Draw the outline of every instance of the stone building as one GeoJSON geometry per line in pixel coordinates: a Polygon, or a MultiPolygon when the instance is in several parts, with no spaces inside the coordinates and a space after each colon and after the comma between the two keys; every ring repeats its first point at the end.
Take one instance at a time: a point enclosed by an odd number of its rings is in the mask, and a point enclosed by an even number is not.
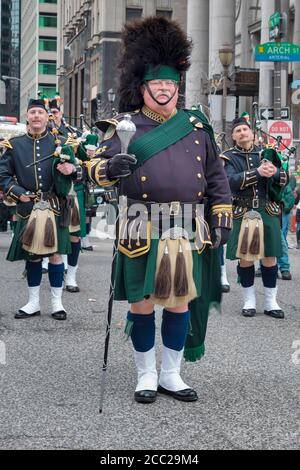
{"type": "MultiPolygon", "coordinates": [[[[194,42],[192,66],[186,77],[186,106],[201,103],[208,114],[213,110],[208,105],[212,99],[215,106],[221,102],[224,91],[224,70],[219,57],[220,48],[231,47],[233,51],[232,63],[229,67],[226,90],[231,106],[237,115],[246,110],[251,113],[253,101],[258,101],[261,107],[273,107],[274,95],[274,62],[256,62],[254,52],[257,44],[269,41],[269,17],[275,10],[276,0],[59,0],[60,31],[61,33],[58,63],[59,87],[64,99],[64,112],[74,124],[79,123],[79,114],[86,114],[87,120],[93,122],[101,115],[110,113],[118,104],[116,63],[119,49],[121,29],[124,23],[136,17],[159,14],[178,20],[194,42]]],[[[294,124],[294,136],[300,138],[299,105],[292,97],[291,83],[300,79],[300,62],[291,62],[283,66],[281,82],[281,106],[290,106],[294,124]]],[[[281,7],[288,13],[286,40],[300,45],[300,0],[281,0],[281,7]]],[[[215,122],[217,130],[222,127],[222,122],[215,122]]]]}

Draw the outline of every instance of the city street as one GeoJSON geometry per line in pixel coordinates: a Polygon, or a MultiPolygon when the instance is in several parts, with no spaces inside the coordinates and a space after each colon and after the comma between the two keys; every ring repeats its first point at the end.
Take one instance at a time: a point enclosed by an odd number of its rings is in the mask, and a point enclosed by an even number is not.
{"type": "MultiPolygon", "coordinates": [[[[300,366],[300,251],[293,248],[289,249],[292,266],[293,281],[279,281],[279,302],[286,314],[285,320],[276,320],[262,315],[263,291],[261,279],[256,278],[259,312],[255,318],[245,318],[240,315],[241,305],[240,288],[236,281],[235,263],[229,262],[228,267],[231,292],[225,295],[221,314],[213,312],[210,318],[206,346],[206,356],[196,364],[184,363],[183,378],[199,392],[199,401],[195,403],[181,403],[165,396],[159,396],[155,404],[143,405],[134,402],[135,372],[130,341],[126,341],[123,331],[127,303],[115,303],[114,310],[103,414],[99,414],[100,387],[110,274],[112,241],[93,238],[94,252],[85,252],[81,255],[79,276],[80,294],[64,293],[64,305],[68,312],[67,322],[58,322],[49,317],[48,288],[47,276],[42,280],[42,316],[26,320],[15,320],[13,314],[27,302],[26,283],[22,277],[23,263],[8,263],[5,259],[11,238],[11,233],[0,233],[0,420],[1,424],[0,449],[97,449],[101,450],[134,449],[196,450],[207,449],[298,449],[300,444],[299,414],[300,366]]],[[[157,322],[158,356],[160,352],[159,326],[161,310],[156,311],[157,322]]],[[[296,242],[293,234],[291,245],[296,242]]]]}

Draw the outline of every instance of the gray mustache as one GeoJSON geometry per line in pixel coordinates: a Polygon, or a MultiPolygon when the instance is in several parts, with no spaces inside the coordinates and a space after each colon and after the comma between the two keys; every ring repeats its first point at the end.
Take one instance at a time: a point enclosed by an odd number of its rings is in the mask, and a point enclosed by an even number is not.
{"type": "Polygon", "coordinates": [[[171,98],[172,95],[171,94],[166,92],[162,93],[163,92],[158,92],[155,97],[155,98],[159,98],[160,96],[164,96],[168,98],[171,98]]]}

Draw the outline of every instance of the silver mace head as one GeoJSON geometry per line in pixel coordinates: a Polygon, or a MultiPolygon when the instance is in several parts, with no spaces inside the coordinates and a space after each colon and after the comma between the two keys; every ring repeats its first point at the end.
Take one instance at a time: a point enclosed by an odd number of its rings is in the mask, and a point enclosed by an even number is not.
{"type": "Polygon", "coordinates": [[[136,127],[134,123],[132,121],[131,115],[127,114],[126,113],[123,120],[119,122],[116,128],[116,131],[119,138],[121,142],[121,153],[127,153],[129,144],[132,138],[136,132],[136,127]]]}

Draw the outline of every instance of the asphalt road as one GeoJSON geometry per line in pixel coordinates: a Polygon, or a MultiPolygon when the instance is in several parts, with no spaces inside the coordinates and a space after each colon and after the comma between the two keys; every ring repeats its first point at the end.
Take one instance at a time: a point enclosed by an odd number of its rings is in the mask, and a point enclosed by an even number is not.
{"type": "MultiPolygon", "coordinates": [[[[26,284],[22,277],[23,263],[11,263],[4,261],[11,235],[0,233],[0,449],[96,449],[100,450],[159,449],[171,450],[232,449],[299,449],[300,440],[299,419],[300,359],[300,251],[290,249],[293,281],[279,281],[279,298],[286,315],[285,320],[275,320],[260,313],[254,318],[243,318],[240,314],[241,304],[240,287],[236,284],[235,263],[228,264],[231,293],[224,296],[222,314],[214,313],[210,316],[206,347],[206,356],[196,364],[183,364],[183,378],[199,392],[199,401],[191,404],[180,403],[161,395],[155,404],[143,405],[134,402],[135,373],[130,342],[123,339],[124,317],[128,306],[124,303],[115,303],[103,415],[99,414],[100,383],[111,260],[111,241],[94,239],[95,251],[81,255],[79,279],[81,294],[64,294],[64,304],[69,314],[67,322],[56,322],[49,316],[48,287],[47,277],[43,278],[42,295],[42,317],[28,320],[14,320],[13,313],[26,303],[26,284]]],[[[262,310],[263,290],[261,280],[257,278],[258,306],[262,310]]],[[[157,310],[157,330],[158,356],[160,352],[159,324],[161,310],[157,310]]]]}

